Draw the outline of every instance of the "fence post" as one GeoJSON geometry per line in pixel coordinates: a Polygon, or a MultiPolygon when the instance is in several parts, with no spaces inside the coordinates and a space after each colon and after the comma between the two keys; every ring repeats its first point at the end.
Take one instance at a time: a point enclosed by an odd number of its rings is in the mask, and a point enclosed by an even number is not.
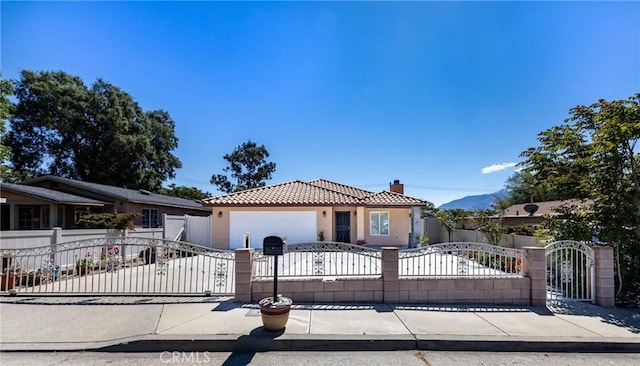
{"type": "Polygon", "coordinates": [[[399,259],[398,257],[399,251],[397,247],[381,247],[381,269],[383,281],[383,303],[397,303],[399,300],[399,259]]]}
{"type": "Polygon", "coordinates": [[[527,247],[523,248],[526,252],[525,259],[523,265],[523,270],[530,279],[530,302],[532,306],[546,306],[546,255],[545,248],[539,247],[527,247]]]}
{"type": "Polygon", "coordinates": [[[595,297],[596,304],[605,307],[615,307],[615,293],[614,270],[614,252],[612,247],[602,246],[597,246],[593,248],[595,252],[595,294],[591,294],[595,297]]]}
{"type": "Polygon", "coordinates": [[[247,303],[252,301],[252,283],[254,271],[254,265],[253,260],[254,252],[254,248],[241,248],[235,250],[235,302],[240,303],[247,303]]]}
{"type": "Polygon", "coordinates": [[[57,245],[61,243],[62,243],[62,228],[60,227],[54,227],[53,230],[53,235],[51,239],[50,246],[51,253],[50,256],[52,263],[55,262],[55,254],[57,249],[57,245]]]}

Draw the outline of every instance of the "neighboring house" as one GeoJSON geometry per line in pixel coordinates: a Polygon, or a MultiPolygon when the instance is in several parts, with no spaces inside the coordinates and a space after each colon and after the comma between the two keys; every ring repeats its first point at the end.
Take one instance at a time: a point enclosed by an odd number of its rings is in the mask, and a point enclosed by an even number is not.
{"type": "MultiPolygon", "coordinates": [[[[80,216],[87,213],[114,212],[124,213],[131,212],[136,212],[141,214],[134,222],[135,226],[145,228],[155,228],[161,226],[163,214],[179,215],[206,216],[211,215],[211,209],[203,206],[201,201],[157,194],[144,190],[135,190],[112,186],[75,180],[47,175],[25,182],[23,186],[35,188],[40,187],[74,196],[83,197],[90,202],[99,202],[102,206],[78,205],[73,205],[73,211],[65,212],[62,223],[64,228],[72,228],[80,216]]],[[[57,217],[53,220],[54,216],[50,211],[50,222],[59,222],[57,217]]]]}
{"type": "Polygon", "coordinates": [[[568,200],[564,201],[549,201],[520,204],[514,204],[505,209],[501,218],[504,225],[508,227],[527,226],[535,227],[541,225],[544,221],[546,216],[554,216],[559,214],[554,210],[564,205],[567,206],[577,206],[585,204],[581,201],[575,200],[568,200]],[[535,205],[537,208],[533,213],[529,213],[524,207],[528,205],[535,205]]]}
{"type": "Polygon", "coordinates": [[[390,187],[390,191],[374,192],[330,181],[321,179],[307,182],[297,180],[279,184],[247,190],[203,200],[213,211],[213,247],[222,249],[243,247],[245,234],[250,234],[251,247],[261,248],[263,237],[271,235],[283,236],[288,243],[310,242],[319,240],[377,245],[407,246],[415,237],[414,233],[422,233],[420,216],[421,208],[426,205],[426,201],[403,195],[403,185],[396,180],[390,187]]]}
{"type": "Polygon", "coordinates": [[[40,187],[4,183],[0,182],[0,230],[25,230],[48,229],[55,227],[70,228],[75,224],[74,219],[76,212],[102,212],[106,203],[100,201],[40,187]]]}

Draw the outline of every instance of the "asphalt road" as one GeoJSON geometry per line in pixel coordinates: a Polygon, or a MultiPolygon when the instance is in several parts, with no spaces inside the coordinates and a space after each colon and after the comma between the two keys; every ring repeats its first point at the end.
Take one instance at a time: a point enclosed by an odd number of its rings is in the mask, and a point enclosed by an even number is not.
{"type": "Polygon", "coordinates": [[[170,352],[156,353],[104,353],[82,352],[38,353],[0,353],[0,362],[3,366],[12,365],[36,366],[41,365],[107,365],[111,366],[128,365],[218,365],[231,366],[242,365],[279,366],[300,365],[309,366],[313,365],[340,366],[348,365],[361,366],[388,366],[392,365],[413,366],[530,366],[534,365],[591,366],[640,366],[640,354],[546,353],[506,353],[405,351],[393,352],[277,352],[255,353],[210,353],[204,352],[174,353],[170,352]]]}

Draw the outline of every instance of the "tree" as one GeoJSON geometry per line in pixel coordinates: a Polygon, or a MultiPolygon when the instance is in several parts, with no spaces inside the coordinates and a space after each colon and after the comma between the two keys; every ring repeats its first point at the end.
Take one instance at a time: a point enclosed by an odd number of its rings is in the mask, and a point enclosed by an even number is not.
{"type": "Polygon", "coordinates": [[[576,106],[570,110],[570,117],[561,125],[553,127],[538,134],[539,146],[530,148],[521,154],[524,158],[523,167],[538,182],[545,182],[559,199],[581,199],[591,203],[582,217],[591,223],[592,233],[599,240],[613,246],[618,254],[619,289],[633,291],[640,285],[640,161],[635,147],[640,137],[640,93],[627,99],[612,101],[601,100],[589,106],[576,106]]]}
{"type": "Polygon", "coordinates": [[[79,77],[62,72],[33,72],[24,70],[15,85],[15,94],[17,101],[14,113],[10,119],[11,130],[6,141],[13,151],[12,164],[18,172],[37,175],[51,174],[69,178],[128,188],[154,190],[159,189],[164,180],[175,177],[175,169],[182,167],[180,161],[170,152],[177,147],[178,140],[174,133],[175,123],[167,112],[160,110],[144,112],[130,95],[106,81],[99,79],[88,88],[79,77]]]}
{"type": "Polygon", "coordinates": [[[10,170],[8,164],[7,164],[11,157],[11,151],[10,147],[5,145],[6,127],[5,122],[9,119],[13,105],[9,99],[9,96],[13,94],[13,86],[10,80],[1,79],[0,82],[0,180],[5,181],[11,180],[10,177],[10,170]]]}
{"type": "Polygon", "coordinates": [[[188,199],[197,200],[201,200],[212,196],[212,194],[208,192],[203,191],[195,187],[177,186],[173,183],[166,187],[161,188],[158,192],[160,194],[183,198],[188,199]]]}
{"type": "Polygon", "coordinates": [[[448,241],[451,242],[453,230],[460,227],[463,220],[467,217],[467,213],[465,210],[457,208],[455,209],[448,209],[442,210],[437,208],[429,201],[423,209],[422,213],[422,217],[436,218],[441,226],[447,231],[448,235],[448,241]]]}
{"type": "Polygon", "coordinates": [[[505,184],[505,189],[507,190],[508,194],[507,198],[510,204],[519,204],[535,202],[559,200],[558,195],[555,195],[548,182],[538,180],[530,171],[523,170],[514,173],[511,177],[508,178],[505,184]]]}
{"type": "Polygon", "coordinates": [[[498,246],[502,238],[502,235],[506,233],[506,229],[500,220],[494,217],[494,212],[490,210],[479,210],[474,213],[474,220],[477,226],[477,230],[481,232],[485,237],[489,243],[493,245],[498,246]]]}
{"type": "Polygon", "coordinates": [[[224,159],[230,164],[222,170],[226,173],[230,173],[232,181],[224,174],[213,175],[210,182],[218,187],[219,190],[226,193],[230,193],[253,188],[265,186],[265,182],[270,179],[276,168],[276,164],[272,162],[267,162],[269,154],[264,145],[258,145],[250,140],[235,148],[231,154],[224,155],[224,159]]]}

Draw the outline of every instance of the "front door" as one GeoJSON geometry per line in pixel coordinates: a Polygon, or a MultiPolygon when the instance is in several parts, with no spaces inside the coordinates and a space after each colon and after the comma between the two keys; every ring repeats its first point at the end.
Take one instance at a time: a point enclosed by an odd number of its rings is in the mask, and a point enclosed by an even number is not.
{"type": "Polygon", "coordinates": [[[336,242],[350,243],[350,212],[336,212],[335,214],[336,242]]]}

